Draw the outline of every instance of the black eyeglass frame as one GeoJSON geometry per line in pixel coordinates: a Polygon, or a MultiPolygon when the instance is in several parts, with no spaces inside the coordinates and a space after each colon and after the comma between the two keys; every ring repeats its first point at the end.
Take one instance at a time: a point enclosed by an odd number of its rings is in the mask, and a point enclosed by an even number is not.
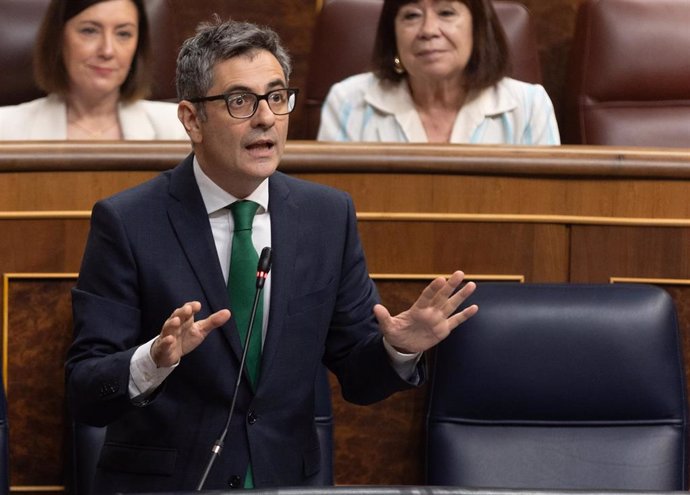
{"type": "Polygon", "coordinates": [[[199,103],[208,101],[225,100],[227,110],[230,116],[237,119],[248,119],[254,116],[258,108],[260,101],[265,100],[267,103],[270,110],[277,116],[288,115],[296,108],[296,97],[299,92],[299,88],[278,88],[262,95],[257,94],[249,91],[236,91],[212,96],[198,97],[187,99],[192,103],[199,103]],[[251,95],[256,98],[252,112],[248,116],[238,117],[232,114],[229,104],[229,98],[237,95],[251,95]],[[287,94],[287,101],[289,102],[290,98],[295,97],[295,102],[292,107],[293,108],[284,113],[276,113],[271,106],[269,99],[268,101],[269,96],[277,92],[281,92],[286,90],[287,94]]]}

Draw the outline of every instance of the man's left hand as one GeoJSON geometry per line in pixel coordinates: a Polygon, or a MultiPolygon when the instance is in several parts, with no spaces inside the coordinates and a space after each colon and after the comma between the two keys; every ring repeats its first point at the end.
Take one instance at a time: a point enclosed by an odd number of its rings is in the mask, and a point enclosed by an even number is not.
{"type": "Polygon", "coordinates": [[[415,303],[407,310],[393,317],[385,307],[379,304],[374,307],[374,313],[379,323],[380,329],[389,344],[402,353],[416,353],[423,352],[434,346],[447,337],[454,329],[474,315],[479,309],[477,305],[470,305],[462,311],[456,313],[457,307],[475,291],[477,285],[473,282],[468,282],[460,289],[456,291],[464,279],[464,272],[456,271],[447,280],[442,277],[435,279],[424,289],[415,303]]]}

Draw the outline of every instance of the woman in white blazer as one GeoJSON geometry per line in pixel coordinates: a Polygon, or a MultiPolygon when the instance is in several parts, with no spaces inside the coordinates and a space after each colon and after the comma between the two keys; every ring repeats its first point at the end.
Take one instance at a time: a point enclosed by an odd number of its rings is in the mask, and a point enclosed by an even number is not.
{"type": "Polygon", "coordinates": [[[177,104],[143,100],[149,94],[151,79],[151,60],[147,18],[143,0],[51,0],[39,31],[34,58],[34,71],[37,84],[48,96],[17,105],[0,107],[0,140],[110,140],[127,139],[150,140],[158,139],[187,140],[187,135],[177,116],[177,104]]]}
{"type": "Polygon", "coordinates": [[[551,100],[542,86],[508,78],[508,50],[505,37],[491,2],[483,0],[385,0],[379,21],[374,50],[374,71],[353,76],[332,86],[323,107],[318,139],[325,141],[425,142],[448,143],[553,145],[560,143],[559,133],[551,100]]]}

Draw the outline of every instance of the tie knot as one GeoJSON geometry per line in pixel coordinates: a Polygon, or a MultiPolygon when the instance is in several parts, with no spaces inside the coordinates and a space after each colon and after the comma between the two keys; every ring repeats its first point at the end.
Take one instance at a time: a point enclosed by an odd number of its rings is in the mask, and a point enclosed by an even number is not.
{"type": "Polygon", "coordinates": [[[234,202],[230,205],[230,209],[233,216],[234,224],[234,231],[236,232],[240,230],[251,230],[252,228],[253,219],[257,210],[258,210],[259,204],[255,202],[247,200],[242,200],[234,202]]]}

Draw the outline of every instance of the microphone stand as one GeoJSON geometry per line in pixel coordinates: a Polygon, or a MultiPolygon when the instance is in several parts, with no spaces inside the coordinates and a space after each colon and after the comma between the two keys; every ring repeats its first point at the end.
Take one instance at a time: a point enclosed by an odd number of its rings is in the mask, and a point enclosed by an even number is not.
{"type": "Polygon", "coordinates": [[[196,491],[201,491],[216,459],[220,454],[224,445],[225,439],[228,433],[235,407],[242,376],[244,372],[245,364],[259,300],[262,291],[271,266],[271,247],[265,247],[262,251],[259,260],[257,270],[256,290],[249,321],[246,339],[243,347],[238,374],[234,389],[229,412],[223,430],[211,449],[211,455],[204,471],[197,486],[196,491]]]}

